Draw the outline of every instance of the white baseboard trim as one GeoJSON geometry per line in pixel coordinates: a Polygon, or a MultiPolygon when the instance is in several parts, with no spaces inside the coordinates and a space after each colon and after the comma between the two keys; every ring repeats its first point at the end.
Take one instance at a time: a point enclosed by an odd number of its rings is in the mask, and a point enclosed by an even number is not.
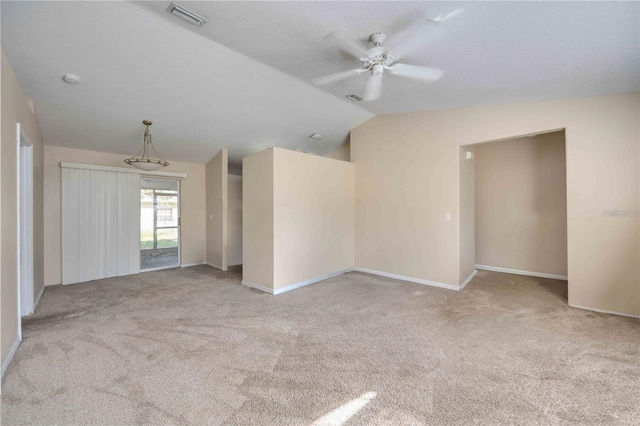
{"type": "Polygon", "coordinates": [[[399,280],[411,282],[425,285],[447,289],[449,290],[460,291],[461,287],[459,286],[425,280],[394,274],[374,270],[363,268],[357,267],[353,270],[357,271],[399,280]]]}
{"type": "Polygon", "coordinates": [[[5,373],[5,372],[9,365],[21,341],[19,335],[17,335],[15,340],[7,357],[2,364],[1,371],[1,377],[3,377],[5,373]]]}
{"type": "Polygon", "coordinates": [[[349,272],[353,271],[353,268],[346,268],[332,273],[317,277],[301,282],[282,288],[274,290],[273,294],[276,295],[299,288],[308,285],[315,283],[349,272]]]}
{"type": "Polygon", "coordinates": [[[591,311],[597,312],[599,313],[615,315],[634,318],[640,318],[640,315],[638,315],[623,313],[612,311],[605,310],[589,307],[579,305],[569,304],[569,306],[574,308],[591,311]]]}
{"type": "Polygon", "coordinates": [[[45,288],[45,286],[43,286],[43,287],[36,299],[34,304],[33,311],[34,312],[35,312],[38,305],[40,301],[42,296],[43,296],[45,288]]]}
{"type": "Polygon", "coordinates": [[[201,262],[189,263],[185,264],[181,264],[180,267],[182,268],[196,266],[203,265],[207,263],[204,261],[201,262]]]}
{"type": "Polygon", "coordinates": [[[180,265],[174,265],[170,266],[164,266],[152,268],[141,269],[140,272],[141,273],[151,272],[158,271],[181,268],[180,267],[180,265]]]}
{"type": "Polygon", "coordinates": [[[477,269],[505,273],[544,278],[563,280],[568,281],[568,276],[535,272],[529,271],[520,270],[498,267],[489,266],[485,265],[480,265],[476,264],[475,267],[477,269]]]}
{"type": "Polygon", "coordinates": [[[241,284],[246,286],[249,287],[257,289],[270,294],[274,294],[274,290],[245,280],[241,280],[241,284]]]}
{"type": "Polygon", "coordinates": [[[475,276],[478,272],[477,270],[474,270],[470,275],[460,286],[460,291],[462,291],[466,286],[475,276]]]}
{"type": "Polygon", "coordinates": [[[240,281],[243,285],[257,289],[273,295],[277,295],[286,292],[308,285],[315,283],[349,272],[353,271],[353,268],[345,268],[345,269],[321,276],[317,277],[301,282],[282,288],[277,289],[273,289],[269,288],[244,280],[240,281]]]}
{"type": "Polygon", "coordinates": [[[219,266],[210,262],[206,261],[203,263],[213,268],[218,269],[222,271],[226,271],[226,270],[219,266]]]}

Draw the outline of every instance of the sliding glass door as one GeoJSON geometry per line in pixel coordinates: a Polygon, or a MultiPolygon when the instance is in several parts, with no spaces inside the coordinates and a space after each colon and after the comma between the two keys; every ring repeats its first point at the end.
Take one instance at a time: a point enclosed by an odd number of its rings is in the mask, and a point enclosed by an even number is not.
{"type": "Polygon", "coordinates": [[[141,269],[146,270],[162,269],[180,266],[180,229],[179,206],[179,180],[151,179],[143,178],[141,182],[141,225],[140,229],[141,269]]]}

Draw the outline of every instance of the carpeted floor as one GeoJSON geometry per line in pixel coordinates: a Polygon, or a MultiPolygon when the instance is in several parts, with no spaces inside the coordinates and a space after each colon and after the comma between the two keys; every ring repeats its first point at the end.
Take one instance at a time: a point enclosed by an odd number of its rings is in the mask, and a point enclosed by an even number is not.
{"type": "Polygon", "coordinates": [[[353,272],[274,297],[240,285],[240,270],[224,273],[203,265],[63,287],[47,287],[36,314],[24,321],[24,339],[6,373],[2,391],[2,424],[222,424],[299,425],[324,424],[366,425],[375,424],[638,424],[640,417],[640,320],[594,313],[567,307],[567,282],[480,271],[462,293],[353,272]]]}

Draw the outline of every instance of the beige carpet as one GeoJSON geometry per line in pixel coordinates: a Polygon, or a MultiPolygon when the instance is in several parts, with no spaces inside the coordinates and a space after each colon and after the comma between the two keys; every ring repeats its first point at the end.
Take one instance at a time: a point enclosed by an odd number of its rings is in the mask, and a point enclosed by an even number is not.
{"type": "Polygon", "coordinates": [[[48,287],[35,315],[24,321],[24,340],[5,376],[2,392],[2,424],[239,424],[286,425],[334,424],[358,425],[383,424],[637,424],[640,417],[640,320],[593,313],[567,307],[565,282],[481,271],[462,293],[387,279],[354,272],[274,297],[240,285],[240,272],[222,273],[204,265],[64,287],[48,287]]]}

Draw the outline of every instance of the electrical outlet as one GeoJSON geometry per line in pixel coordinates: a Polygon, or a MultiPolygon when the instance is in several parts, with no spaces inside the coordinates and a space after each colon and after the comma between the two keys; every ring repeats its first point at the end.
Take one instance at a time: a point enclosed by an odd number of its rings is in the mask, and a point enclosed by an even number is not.
{"type": "Polygon", "coordinates": [[[445,213],[445,221],[451,221],[451,213],[447,213],[449,212],[445,213]]]}

